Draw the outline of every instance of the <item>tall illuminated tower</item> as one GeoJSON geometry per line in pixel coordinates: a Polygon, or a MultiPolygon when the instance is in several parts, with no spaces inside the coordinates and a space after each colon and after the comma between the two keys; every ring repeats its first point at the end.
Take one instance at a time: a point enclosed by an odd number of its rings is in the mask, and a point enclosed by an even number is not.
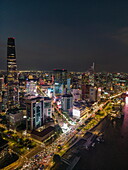
{"type": "Polygon", "coordinates": [[[7,47],[7,87],[8,91],[7,89],[8,99],[7,103],[8,109],[10,109],[17,108],[19,103],[18,92],[18,80],[17,67],[16,60],[15,45],[15,39],[13,38],[8,38],[7,47]]]}
{"type": "Polygon", "coordinates": [[[94,66],[95,66],[93,61],[93,64],[89,70],[89,84],[92,86],[94,86],[95,82],[95,79],[94,74],[95,70],[94,66]]]}

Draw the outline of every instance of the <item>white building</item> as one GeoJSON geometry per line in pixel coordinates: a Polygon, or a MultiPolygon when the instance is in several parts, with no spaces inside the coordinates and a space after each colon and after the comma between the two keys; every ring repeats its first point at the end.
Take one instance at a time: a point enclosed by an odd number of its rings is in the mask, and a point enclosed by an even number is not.
{"type": "Polygon", "coordinates": [[[82,109],[79,107],[73,106],[73,110],[72,114],[73,118],[79,119],[81,117],[85,114],[86,111],[87,113],[88,108],[86,107],[83,109],[82,109]]]}
{"type": "Polygon", "coordinates": [[[81,112],[79,108],[73,108],[73,118],[79,119],[81,116],[81,112]]]}

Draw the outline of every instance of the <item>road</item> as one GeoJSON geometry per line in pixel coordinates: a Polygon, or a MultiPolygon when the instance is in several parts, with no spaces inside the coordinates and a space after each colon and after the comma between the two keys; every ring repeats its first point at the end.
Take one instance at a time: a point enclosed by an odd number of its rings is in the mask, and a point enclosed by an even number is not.
{"type": "Polygon", "coordinates": [[[124,108],[125,112],[124,119],[120,118],[122,119],[114,118],[113,120],[109,120],[107,127],[106,129],[105,127],[104,138],[105,142],[100,144],[97,144],[93,149],[88,152],[89,151],[85,151],[81,152],[81,156],[82,155],[80,160],[74,169],[75,170],[79,170],[77,169],[84,170],[92,170],[96,169],[103,170],[127,170],[128,168],[128,156],[127,158],[128,152],[128,106],[125,106],[124,108]]]}
{"type": "MultiPolygon", "coordinates": [[[[76,133],[79,136],[81,136],[81,133],[75,130],[82,125],[85,121],[86,120],[93,115],[108,102],[108,101],[103,104],[100,104],[102,105],[96,107],[94,111],[91,113],[85,111],[85,116],[81,117],[79,122],[75,125],[70,126],[70,128],[68,132],[64,133],[55,141],[50,145],[49,146],[45,146],[39,149],[40,150],[35,149],[35,151],[30,153],[28,157],[29,158],[26,162],[21,169],[21,170],[25,170],[27,168],[28,170],[32,168],[32,167],[36,169],[38,166],[44,164],[46,167],[46,169],[51,169],[49,168],[53,165],[52,161],[52,158],[54,153],[58,153],[62,155],[69,149],[69,146],[67,144],[68,141],[73,138],[76,137],[76,133]],[[59,153],[58,150],[58,145],[60,145],[60,143],[63,147],[63,148],[59,153]],[[33,157],[34,153],[36,156],[38,153],[38,160],[34,155],[33,157]]],[[[119,95],[121,95],[120,93],[119,95]]]]}

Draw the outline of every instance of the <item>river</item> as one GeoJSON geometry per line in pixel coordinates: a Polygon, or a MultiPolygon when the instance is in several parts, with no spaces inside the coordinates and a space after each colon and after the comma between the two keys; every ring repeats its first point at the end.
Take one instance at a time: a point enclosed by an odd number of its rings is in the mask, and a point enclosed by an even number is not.
{"type": "Polygon", "coordinates": [[[104,132],[104,142],[102,143],[97,143],[94,148],[88,151],[84,150],[81,154],[81,158],[73,170],[128,170],[128,106],[126,103],[123,109],[124,114],[124,118],[112,120],[113,121],[108,120],[109,122],[104,132]]]}

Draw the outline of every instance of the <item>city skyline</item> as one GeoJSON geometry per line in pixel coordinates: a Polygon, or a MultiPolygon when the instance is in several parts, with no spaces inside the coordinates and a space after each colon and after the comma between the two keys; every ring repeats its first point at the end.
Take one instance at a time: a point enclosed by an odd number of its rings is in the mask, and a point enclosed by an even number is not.
{"type": "Polygon", "coordinates": [[[106,161],[110,154],[114,156],[107,161],[112,162],[107,169],[113,169],[113,167],[122,167],[118,169],[124,169],[127,167],[127,155],[125,158],[127,147],[127,133],[128,128],[126,125],[128,121],[128,73],[118,72],[95,72],[95,63],[93,63],[87,72],[71,72],[64,69],[55,69],[52,71],[21,71],[17,70],[17,53],[15,50],[15,37],[9,37],[7,43],[7,58],[6,56],[7,67],[7,71],[0,70],[0,156],[0,168],[17,169],[25,170],[28,169],[42,169],[63,170],[76,168],[79,169],[83,168],[86,169],[93,165],[97,169],[103,169],[107,168],[106,161]],[[101,145],[109,151],[106,158],[103,157],[104,150],[102,151],[97,147],[101,145]],[[98,148],[98,155],[102,155],[100,159],[101,164],[95,165],[97,163],[96,159],[92,159],[93,155],[97,158],[96,153],[98,148]],[[116,161],[120,158],[120,154],[122,160],[125,160],[126,164],[121,161],[116,161]],[[85,166],[80,162],[84,157],[85,166]],[[107,139],[112,131],[114,130],[111,138],[107,139]],[[91,159],[89,159],[89,154],[92,154],[91,159]],[[110,146],[115,146],[115,140],[117,144],[114,148],[110,146]],[[115,132],[119,131],[117,136],[115,132]],[[115,151],[118,146],[118,152],[115,151]],[[122,141],[124,146],[122,148],[122,141]],[[119,155],[115,158],[115,155],[119,155]]]}
{"type": "Polygon", "coordinates": [[[16,0],[12,1],[6,1],[0,2],[1,29],[0,30],[1,34],[0,41],[0,55],[1,57],[0,68],[6,70],[7,42],[8,37],[15,37],[16,43],[16,49],[18,70],[52,70],[55,68],[63,68],[72,71],[86,71],[92,64],[94,61],[96,64],[96,71],[123,72],[127,72],[128,39],[127,35],[128,29],[128,21],[127,23],[128,13],[127,9],[128,3],[119,1],[96,2],[90,1],[86,2],[70,1],[43,1],[39,0],[35,2],[34,0],[17,2],[16,0]]]}

